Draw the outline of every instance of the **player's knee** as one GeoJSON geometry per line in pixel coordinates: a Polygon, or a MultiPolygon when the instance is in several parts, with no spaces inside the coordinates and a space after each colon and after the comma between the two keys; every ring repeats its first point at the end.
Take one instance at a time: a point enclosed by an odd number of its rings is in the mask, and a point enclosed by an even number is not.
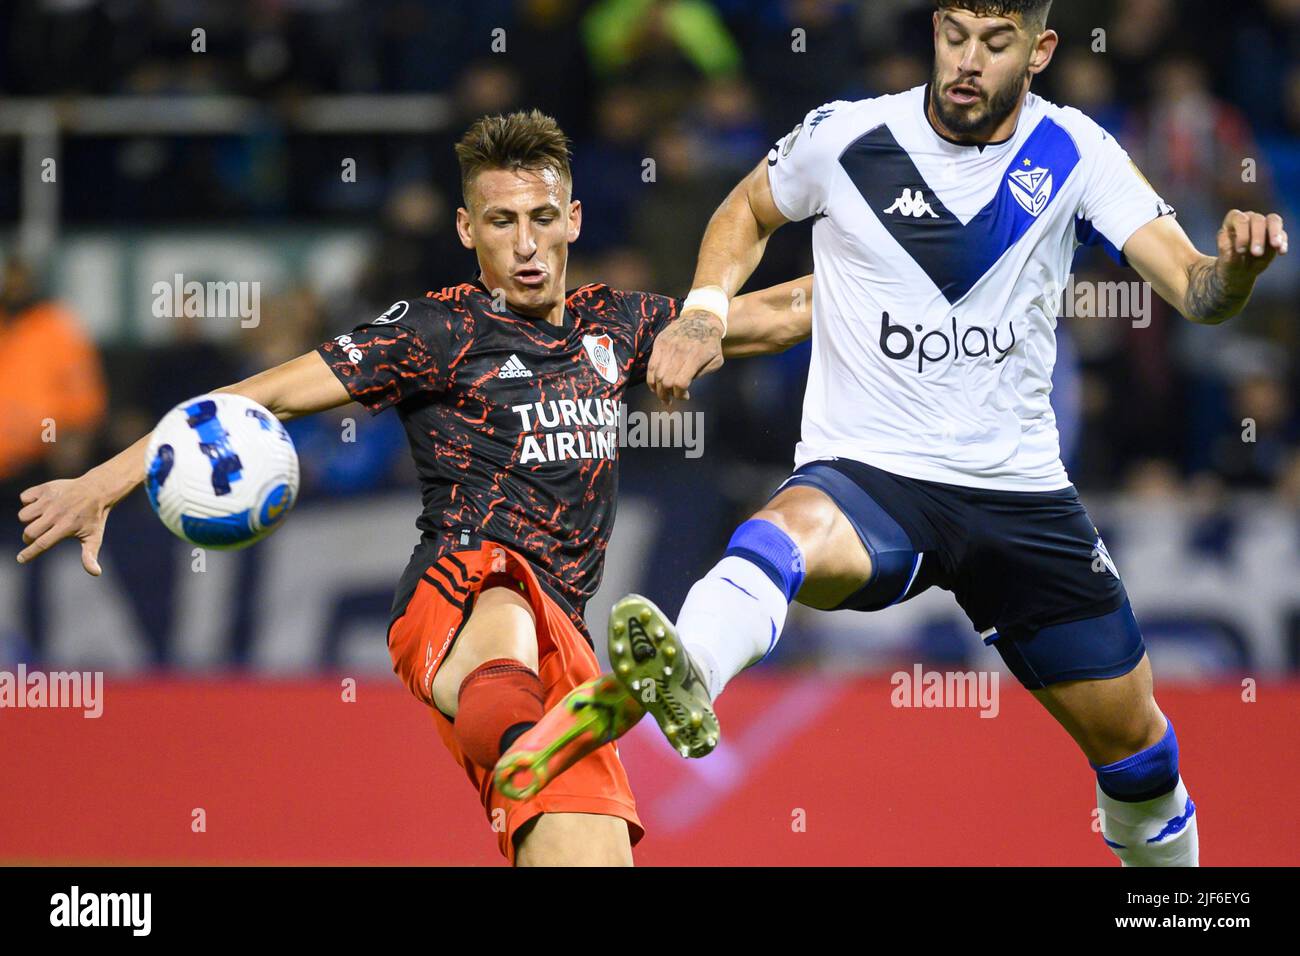
{"type": "Polygon", "coordinates": [[[841,512],[834,500],[818,489],[797,484],[782,491],[765,508],[754,515],[753,522],[767,522],[779,529],[798,549],[803,575],[791,596],[801,603],[816,608],[831,609],[870,580],[873,571],[872,558],[861,542],[858,533],[841,512]]]}
{"type": "Polygon", "coordinates": [[[761,516],[764,512],[741,524],[729,540],[725,556],[742,558],[759,568],[785,596],[787,603],[798,593],[805,577],[804,552],[795,539],[780,525],[761,516]]]}
{"type": "Polygon", "coordinates": [[[766,521],[778,528],[804,552],[814,551],[826,543],[834,530],[837,513],[836,507],[829,497],[815,489],[805,486],[794,486],[781,492],[764,508],[755,514],[751,520],[766,521]]]}
{"type": "Polygon", "coordinates": [[[536,672],[538,665],[538,652],[534,611],[524,595],[512,587],[495,586],[479,592],[472,611],[434,677],[431,690],[435,705],[444,713],[452,717],[456,715],[461,685],[466,677],[487,661],[507,659],[515,661],[536,672]]]}
{"type": "Polygon", "coordinates": [[[1166,720],[1152,697],[1147,697],[1142,706],[1132,709],[1117,709],[1105,715],[1104,719],[1092,727],[1092,745],[1088,748],[1090,759],[1097,763],[1111,763],[1134,755],[1158,744],[1166,734],[1166,720]]]}
{"type": "MultiPolygon", "coordinates": [[[[1129,802],[1138,802],[1155,798],[1172,790],[1179,779],[1179,752],[1177,738],[1171,721],[1166,720],[1164,728],[1154,743],[1144,744],[1129,755],[1106,764],[1091,763],[1103,792],[1114,799],[1129,802]]],[[[1142,740],[1149,739],[1150,734],[1144,734],[1142,740]]]]}

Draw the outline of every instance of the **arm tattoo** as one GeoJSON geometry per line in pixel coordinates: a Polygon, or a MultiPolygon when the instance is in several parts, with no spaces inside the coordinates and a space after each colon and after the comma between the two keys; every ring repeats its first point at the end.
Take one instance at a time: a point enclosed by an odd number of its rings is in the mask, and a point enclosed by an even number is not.
{"type": "Polygon", "coordinates": [[[692,341],[707,341],[718,337],[719,330],[703,315],[693,312],[685,315],[677,320],[675,331],[677,335],[692,341]]]}
{"type": "Polygon", "coordinates": [[[1212,323],[1221,322],[1237,314],[1244,306],[1250,295],[1249,288],[1244,292],[1230,290],[1219,274],[1214,261],[1206,261],[1192,266],[1189,272],[1189,283],[1186,295],[1186,305],[1188,317],[1196,321],[1212,323]]]}

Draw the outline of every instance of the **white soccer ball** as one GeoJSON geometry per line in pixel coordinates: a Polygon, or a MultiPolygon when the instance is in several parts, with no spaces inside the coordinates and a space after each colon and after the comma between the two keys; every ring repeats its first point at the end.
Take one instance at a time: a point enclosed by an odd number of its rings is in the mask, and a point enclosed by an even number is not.
{"type": "Polygon", "coordinates": [[[279,526],[296,501],[299,482],[299,462],[289,433],[272,413],[245,396],[214,392],[182,402],[165,415],[154,430],[146,452],[146,490],[152,507],[166,526],[179,537],[206,548],[238,549],[260,540],[279,526]]]}

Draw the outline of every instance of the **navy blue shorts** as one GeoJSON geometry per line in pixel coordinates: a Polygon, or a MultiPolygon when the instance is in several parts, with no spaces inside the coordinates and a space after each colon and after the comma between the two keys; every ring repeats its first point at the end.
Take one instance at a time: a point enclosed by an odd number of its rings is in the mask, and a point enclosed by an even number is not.
{"type": "Polygon", "coordinates": [[[1139,663],[1146,650],[1121,580],[1099,534],[1073,487],[1051,492],[992,491],[902,477],[860,462],[840,458],[807,463],[781,486],[813,486],[830,496],[855,528],[872,559],[872,579],[836,608],[874,611],[909,599],[933,586],[950,591],[986,644],[994,645],[1018,680],[1030,690],[1068,680],[1113,678],[1127,673],[1139,663]]]}

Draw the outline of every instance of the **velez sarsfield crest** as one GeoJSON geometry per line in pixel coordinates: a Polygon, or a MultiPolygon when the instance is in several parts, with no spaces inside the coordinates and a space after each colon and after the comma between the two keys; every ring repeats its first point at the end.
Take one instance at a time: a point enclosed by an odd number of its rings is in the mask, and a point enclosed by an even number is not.
{"type": "Polygon", "coordinates": [[[1037,218],[1048,205],[1053,191],[1053,179],[1050,170],[1040,167],[1036,167],[1030,170],[1011,170],[1009,174],[1009,185],[1013,196],[1023,209],[1037,218]]]}

